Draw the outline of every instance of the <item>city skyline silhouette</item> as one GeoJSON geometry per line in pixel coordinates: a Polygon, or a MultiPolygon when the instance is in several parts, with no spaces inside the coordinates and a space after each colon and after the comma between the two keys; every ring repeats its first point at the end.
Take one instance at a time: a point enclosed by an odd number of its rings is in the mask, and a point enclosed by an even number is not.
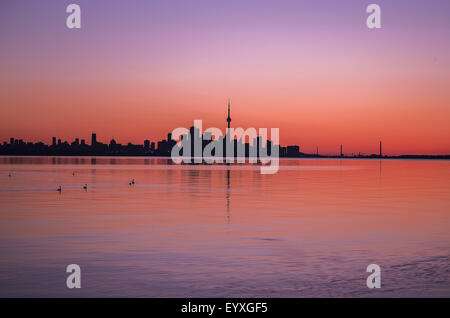
{"type": "MultiPolygon", "coordinates": [[[[134,144],[129,142],[125,145],[118,143],[113,137],[109,143],[104,143],[97,140],[97,133],[92,131],[89,145],[85,139],[76,138],[71,142],[65,141],[53,135],[51,145],[48,145],[41,141],[34,143],[10,137],[9,142],[5,141],[0,145],[0,155],[45,155],[49,156],[53,155],[60,156],[157,156],[166,157],[171,156],[171,150],[178,143],[172,139],[172,132],[167,133],[167,139],[153,141],[150,139],[145,139],[143,144],[134,144]]],[[[383,155],[382,150],[382,141],[379,141],[379,153],[365,154],[360,152],[356,153],[345,153],[343,144],[339,144],[339,150],[337,154],[319,154],[319,146],[316,146],[316,152],[310,153],[302,152],[299,145],[274,145],[279,147],[279,157],[284,158],[314,157],[321,158],[402,158],[450,159],[450,155],[432,155],[406,154],[395,156],[383,155]]],[[[227,144],[226,141],[230,141],[234,149],[234,153],[233,158],[237,156],[239,144],[241,144],[245,150],[245,158],[249,158],[252,152],[252,148],[256,148],[256,157],[259,157],[259,151],[258,146],[260,137],[256,136],[256,139],[246,141],[244,135],[241,139],[235,138],[228,140],[228,135],[223,136],[223,153],[225,158],[227,144]]],[[[216,140],[211,140],[211,136],[205,139],[205,133],[200,131],[197,127],[191,125],[188,136],[194,149],[194,138],[200,138],[202,154],[206,145],[216,140]]],[[[229,132],[231,126],[231,102],[228,98],[226,124],[229,132]]],[[[272,142],[268,139],[260,145],[268,150],[268,156],[271,152],[272,142]]]]}

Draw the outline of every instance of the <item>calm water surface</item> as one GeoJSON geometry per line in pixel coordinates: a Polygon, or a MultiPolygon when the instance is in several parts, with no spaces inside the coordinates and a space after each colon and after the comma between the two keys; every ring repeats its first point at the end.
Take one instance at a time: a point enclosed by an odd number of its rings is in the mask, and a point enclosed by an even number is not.
{"type": "Polygon", "coordinates": [[[184,166],[170,164],[167,159],[145,158],[60,158],[0,157],[0,296],[65,296],[210,297],[303,297],[348,296],[353,297],[450,296],[450,161],[352,160],[314,160],[292,159],[281,160],[280,171],[274,175],[261,175],[258,166],[184,166]],[[382,271],[382,289],[370,291],[366,286],[366,266],[372,263],[380,264],[382,271]],[[80,264],[82,272],[82,289],[70,290],[66,287],[66,266],[73,263],[80,264]],[[62,194],[56,191],[58,185],[62,185],[62,194]],[[134,178],[135,186],[127,184],[134,178]],[[88,183],[87,192],[81,188],[88,183]]]}

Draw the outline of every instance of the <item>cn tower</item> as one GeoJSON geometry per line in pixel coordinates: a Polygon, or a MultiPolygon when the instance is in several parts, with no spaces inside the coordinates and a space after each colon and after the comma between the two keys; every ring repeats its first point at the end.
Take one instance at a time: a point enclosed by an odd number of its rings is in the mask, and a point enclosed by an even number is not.
{"type": "Polygon", "coordinates": [[[228,118],[227,116],[228,129],[230,129],[231,118],[230,115],[230,99],[228,99],[228,118]]]}

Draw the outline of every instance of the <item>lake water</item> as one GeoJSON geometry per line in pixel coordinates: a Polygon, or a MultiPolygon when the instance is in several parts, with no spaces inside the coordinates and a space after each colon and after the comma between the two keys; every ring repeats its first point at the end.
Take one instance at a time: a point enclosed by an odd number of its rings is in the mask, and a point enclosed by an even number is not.
{"type": "Polygon", "coordinates": [[[102,158],[0,157],[0,296],[63,297],[123,296],[128,297],[376,297],[425,296],[450,297],[450,161],[282,159],[279,172],[274,175],[261,175],[258,166],[222,165],[175,165],[162,158],[102,158]],[[66,284],[66,267],[69,263],[81,266],[81,289],[67,289],[66,284]],[[366,267],[373,262],[381,267],[381,289],[369,289],[366,285],[366,267]],[[62,193],[55,191],[62,184],[62,193]],[[128,184],[134,177],[135,185],[128,184]]]}

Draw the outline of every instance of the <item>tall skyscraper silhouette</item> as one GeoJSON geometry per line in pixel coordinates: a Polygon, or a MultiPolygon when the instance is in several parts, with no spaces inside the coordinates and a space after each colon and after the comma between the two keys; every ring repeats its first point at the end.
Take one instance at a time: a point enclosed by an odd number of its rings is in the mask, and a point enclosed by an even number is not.
{"type": "Polygon", "coordinates": [[[227,116],[228,129],[230,129],[231,118],[230,115],[230,99],[228,99],[228,118],[227,116]]]}
{"type": "Polygon", "coordinates": [[[92,133],[91,138],[91,145],[93,146],[97,144],[97,142],[96,133],[92,133]]]}
{"type": "Polygon", "coordinates": [[[379,155],[381,159],[382,156],[382,141],[380,141],[380,154],[379,155]]]}

